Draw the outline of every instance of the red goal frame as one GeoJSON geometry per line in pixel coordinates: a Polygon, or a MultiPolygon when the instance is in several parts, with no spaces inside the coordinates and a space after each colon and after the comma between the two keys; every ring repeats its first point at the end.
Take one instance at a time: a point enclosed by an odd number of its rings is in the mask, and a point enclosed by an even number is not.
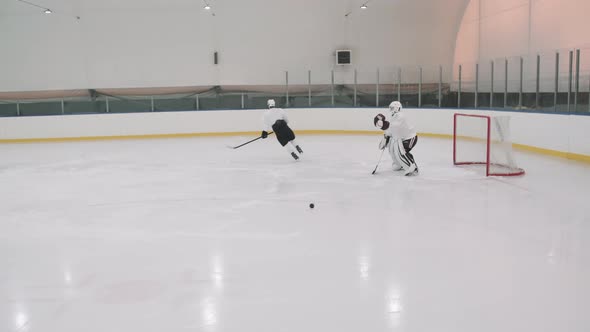
{"type": "Polygon", "coordinates": [[[491,136],[491,116],[459,113],[455,113],[453,119],[453,165],[486,165],[486,176],[518,176],[526,174],[523,169],[519,168],[515,170],[506,165],[493,163],[495,164],[492,165],[506,168],[507,172],[503,173],[495,172],[490,172],[490,165],[491,163],[490,158],[491,136]],[[458,162],[456,158],[457,152],[457,117],[468,117],[481,118],[486,121],[486,161],[464,161],[458,162]]]}

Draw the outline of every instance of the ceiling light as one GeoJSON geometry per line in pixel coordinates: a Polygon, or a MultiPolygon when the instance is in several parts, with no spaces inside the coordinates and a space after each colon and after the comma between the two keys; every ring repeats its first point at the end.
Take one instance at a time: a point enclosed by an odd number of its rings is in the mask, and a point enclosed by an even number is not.
{"type": "Polygon", "coordinates": [[[211,8],[207,3],[204,8],[206,10],[210,10],[211,8]]]}
{"type": "Polygon", "coordinates": [[[359,7],[362,9],[367,9],[367,5],[365,4],[364,4],[359,7]]]}
{"type": "Polygon", "coordinates": [[[46,14],[50,14],[53,12],[49,9],[45,9],[44,13],[46,14]]]}

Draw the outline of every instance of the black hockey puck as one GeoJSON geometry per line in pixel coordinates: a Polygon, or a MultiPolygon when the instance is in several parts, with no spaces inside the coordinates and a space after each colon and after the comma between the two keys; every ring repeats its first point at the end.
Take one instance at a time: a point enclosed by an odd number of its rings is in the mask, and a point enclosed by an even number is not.
{"type": "Polygon", "coordinates": [[[314,203],[310,203],[309,206],[312,210],[315,206],[314,203]]]}

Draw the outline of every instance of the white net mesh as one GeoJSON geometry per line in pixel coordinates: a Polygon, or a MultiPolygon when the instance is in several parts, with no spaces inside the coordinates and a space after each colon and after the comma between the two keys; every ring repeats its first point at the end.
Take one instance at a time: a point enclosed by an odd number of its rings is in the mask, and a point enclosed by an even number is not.
{"type": "Polygon", "coordinates": [[[455,114],[455,131],[454,162],[458,165],[482,165],[486,166],[487,175],[520,175],[524,173],[522,169],[518,167],[514,157],[510,135],[510,118],[507,116],[496,116],[492,117],[455,114]],[[489,159],[488,156],[488,144],[489,146],[489,159]]]}

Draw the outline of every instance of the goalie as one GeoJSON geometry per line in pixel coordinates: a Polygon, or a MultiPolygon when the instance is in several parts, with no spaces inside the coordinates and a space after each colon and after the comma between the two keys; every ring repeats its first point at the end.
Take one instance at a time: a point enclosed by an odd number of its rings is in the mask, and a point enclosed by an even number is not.
{"type": "Polygon", "coordinates": [[[407,121],[403,113],[401,112],[402,106],[399,101],[394,101],[388,106],[391,114],[389,122],[383,114],[378,114],[374,119],[374,125],[378,128],[384,131],[384,137],[378,146],[382,150],[388,147],[388,151],[393,161],[393,169],[396,171],[404,170],[406,176],[418,175],[418,169],[413,156],[410,152],[416,144],[418,139],[417,135],[413,127],[407,121]]]}

